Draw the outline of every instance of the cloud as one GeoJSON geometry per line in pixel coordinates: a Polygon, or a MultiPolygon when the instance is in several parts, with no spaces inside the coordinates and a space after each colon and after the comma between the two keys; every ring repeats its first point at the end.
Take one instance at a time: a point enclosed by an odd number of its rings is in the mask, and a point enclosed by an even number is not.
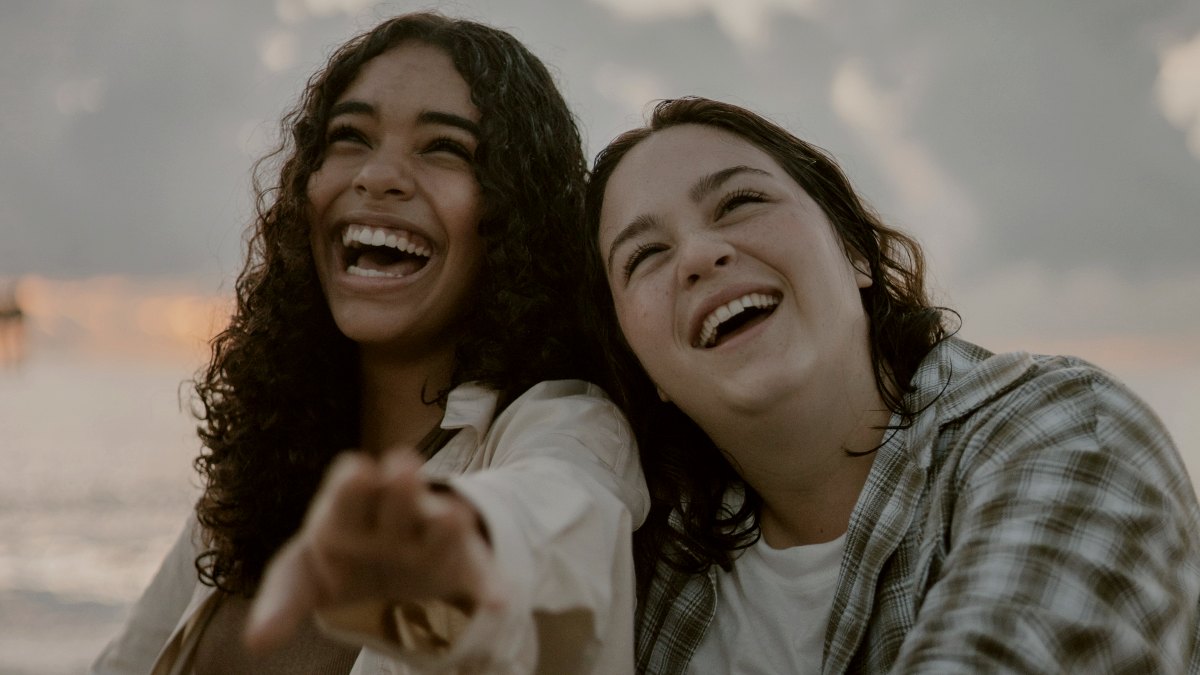
{"type": "Polygon", "coordinates": [[[298,54],[298,42],[295,34],[287,30],[278,29],[268,32],[260,41],[260,58],[262,63],[270,72],[275,73],[287,70],[296,63],[298,54]]]}
{"type": "Polygon", "coordinates": [[[1155,91],[1159,108],[1167,120],[1186,133],[1188,149],[1200,161],[1200,32],[1190,40],[1164,49],[1160,55],[1160,68],[1155,85],[1155,91]]]}
{"type": "Polygon", "coordinates": [[[603,98],[618,105],[625,111],[640,115],[650,101],[664,96],[667,89],[662,80],[649,70],[633,68],[610,62],[600,64],[595,70],[593,77],[594,90],[603,98]]]}
{"type": "Polygon", "coordinates": [[[936,262],[932,268],[953,274],[955,262],[964,259],[963,252],[977,243],[980,217],[966,190],[943,169],[935,155],[907,130],[908,116],[905,92],[885,89],[872,79],[862,61],[851,58],[838,66],[832,78],[830,95],[832,108],[841,121],[856,134],[871,160],[877,163],[881,173],[894,194],[900,209],[899,218],[906,228],[919,235],[929,257],[936,262]]]}
{"type": "Polygon", "coordinates": [[[65,115],[71,115],[81,113],[94,113],[99,111],[103,103],[106,82],[103,78],[93,77],[93,78],[69,80],[62,82],[58,87],[55,94],[55,100],[58,110],[65,115]]]}
{"type": "Polygon", "coordinates": [[[292,24],[300,22],[310,18],[324,18],[340,14],[352,16],[376,3],[377,0],[276,0],[275,9],[277,17],[285,23],[292,24]]]}
{"type": "Polygon", "coordinates": [[[1181,271],[1149,280],[1131,280],[1104,266],[1056,268],[1030,261],[1011,262],[986,275],[969,275],[959,279],[953,305],[964,312],[964,326],[972,332],[981,332],[1004,343],[1023,340],[1075,343],[1159,345],[1144,349],[1138,356],[1126,355],[1121,358],[1168,366],[1177,362],[1198,360],[1195,345],[1200,343],[1200,296],[1180,290],[1200,288],[1200,271],[1181,271]]]}
{"type": "Polygon", "coordinates": [[[742,0],[736,3],[725,0],[591,0],[610,9],[623,19],[638,21],[655,21],[687,18],[707,13],[711,14],[722,30],[733,40],[743,47],[751,49],[761,47],[769,41],[769,30],[774,14],[789,13],[804,18],[810,18],[816,15],[820,9],[820,0],[742,0]]]}

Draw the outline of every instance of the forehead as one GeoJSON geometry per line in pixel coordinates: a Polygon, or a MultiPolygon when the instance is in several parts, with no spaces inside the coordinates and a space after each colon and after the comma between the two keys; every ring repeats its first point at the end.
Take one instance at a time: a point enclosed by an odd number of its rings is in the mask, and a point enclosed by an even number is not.
{"type": "Polygon", "coordinates": [[[628,202],[678,196],[681,191],[685,196],[696,180],[720,170],[742,165],[766,171],[777,178],[787,178],[786,174],[770,155],[734,133],[706,125],[686,124],[668,128],[654,133],[639,143],[623,157],[610,177],[605,189],[604,207],[607,212],[610,203],[620,211],[624,206],[635,207],[628,202]]]}
{"type": "Polygon", "coordinates": [[[737,134],[715,127],[697,124],[684,124],[655,132],[630,150],[618,165],[609,181],[619,181],[623,173],[627,183],[649,178],[685,180],[690,176],[699,176],[734,165],[743,164],[775,173],[779,166],[769,155],[737,134]]]}
{"type": "Polygon", "coordinates": [[[689,194],[697,181],[718,171],[737,166],[746,166],[767,172],[776,179],[791,182],[789,177],[770,155],[734,133],[708,125],[686,124],[672,127],[654,133],[633,147],[620,161],[606,184],[601,215],[601,232],[622,224],[639,215],[658,212],[689,200],[689,194]]]}
{"type": "Polygon", "coordinates": [[[407,41],[371,59],[364,64],[356,77],[339,98],[339,102],[351,99],[390,104],[410,102],[417,107],[454,112],[477,121],[480,114],[472,102],[470,89],[465,80],[457,70],[450,56],[443,49],[418,41],[407,41]]]}

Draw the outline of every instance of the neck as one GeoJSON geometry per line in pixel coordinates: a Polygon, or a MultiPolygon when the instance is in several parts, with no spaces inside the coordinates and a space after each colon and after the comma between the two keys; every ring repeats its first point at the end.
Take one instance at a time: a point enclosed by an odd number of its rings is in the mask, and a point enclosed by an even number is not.
{"type": "Polygon", "coordinates": [[[416,359],[399,359],[383,350],[373,350],[363,347],[360,359],[362,394],[360,415],[361,449],[375,455],[387,450],[398,449],[418,451],[421,442],[432,428],[442,419],[445,410],[434,401],[449,384],[453,366],[453,350],[416,359]]]}
{"type": "Polygon", "coordinates": [[[720,428],[735,431],[724,438],[710,430],[710,435],[732,460],[740,475],[763,499],[759,520],[766,543],[777,548],[830,541],[844,533],[873,463],[876,449],[882,442],[891,414],[879,393],[868,358],[857,370],[841,371],[837,382],[827,382],[800,390],[766,410],[721,423],[720,428]]]}

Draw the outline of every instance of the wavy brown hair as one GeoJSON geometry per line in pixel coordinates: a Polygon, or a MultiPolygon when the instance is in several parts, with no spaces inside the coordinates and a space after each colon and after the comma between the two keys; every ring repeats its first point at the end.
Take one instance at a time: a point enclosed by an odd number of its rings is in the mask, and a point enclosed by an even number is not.
{"type": "Polygon", "coordinates": [[[907,421],[915,411],[904,409],[903,397],[920,361],[947,333],[942,311],[932,305],[925,290],[923,252],[912,238],[885,225],[855,191],[836,161],[821,149],[799,139],[777,125],[742,107],[702,98],[690,97],[661,101],[654,109],[646,126],[623,133],[598,154],[592,170],[584,208],[590,248],[587,281],[597,312],[591,317],[592,329],[610,356],[603,382],[634,425],[652,498],[651,514],[634,539],[640,584],[647,583],[657,562],[664,561],[686,572],[700,572],[714,564],[728,567],[735,551],[753,543],[758,535],[757,515],[760,499],[703,431],[673,404],[663,402],[620,331],[598,242],[600,215],[609,178],[630,150],[658,131],[683,124],[705,125],[729,131],[769,154],[824,211],[845,249],[864,261],[874,282],[860,293],[868,317],[870,350],[877,386],[887,406],[907,421]],[[730,488],[744,489],[745,501],[735,513],[723,506],[724,495],[730,488]]]}
{"type": "MultiPolygon", "coordinates": [[[[499,391],[502,407],[539,380],[590,376],[587,344],[577,311],[578,261],[585,244],[579,221],[587,166],[576,122],[545,65],[508,33],[477,23],[425,12],[394,17],[343,44],[308,82],[295,108],[282,119],[282,145],[256,166],[256,218],[249,233],[247,258],[236,284],[236,308],[226,329],[213,340],[211,360],[194,381],[199,435],[204,446],[195,464],[206,485],[196,508],[206,550],[195,561],[202,581],[226,591],[248,594],[254,590],[270,557],[297,529],[325,469],[336,452],[358,445],[360,392],[357,346],[337,330],[318,282],[309,243],[307,182],[323,160],[329,110],[369,60],[409,41],[423,42],[447,53],[470,88],[472,100],[481,113],[481,138],[474,161],[484,207],[479,229],[485,240],[484,268],[457,354],[450,387],[473,380],[499,391]]],[[[444,403],[446,391],[433,393],[444,403]]]]}

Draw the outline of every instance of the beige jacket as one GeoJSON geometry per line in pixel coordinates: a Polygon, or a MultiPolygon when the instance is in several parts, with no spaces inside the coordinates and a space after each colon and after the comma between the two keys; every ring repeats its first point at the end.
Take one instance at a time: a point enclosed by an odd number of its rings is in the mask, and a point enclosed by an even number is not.
{"type": "MultiPolygon", "coordinates": [[[[450,393],[442,428],[461,430],[424,466],[427,476],[447,482],[475,505],[484,520],[494,548],[496,570],[506,601],[502,607],[465,618],[438,604],[426,605],[427,616],[413,624],[412,608],[395,612],[403,643],[387,638],[382,627],[371,623],[381,612],[326,614],[322,626],[338,637],[365,645],[350,675],[462,673],[577,673],[601,675],[632,672],[634,585],[630,538],[650,506],[632,435],[624,418],[598,387],[581,381],[540,382],[495,417],[496,393],[475,385],[462,385],[450,393]],[[441,632],[452,644],[439,652],[424,645],[418,625],[441,632]]],[[[198,582],[194,566],[199,530],[193,516],[134,609],[125,628],[99,656],[89,672],[97,674],[186,673],[198,635],[206,611],[213,606],[214,590],[198,582]]]]}

